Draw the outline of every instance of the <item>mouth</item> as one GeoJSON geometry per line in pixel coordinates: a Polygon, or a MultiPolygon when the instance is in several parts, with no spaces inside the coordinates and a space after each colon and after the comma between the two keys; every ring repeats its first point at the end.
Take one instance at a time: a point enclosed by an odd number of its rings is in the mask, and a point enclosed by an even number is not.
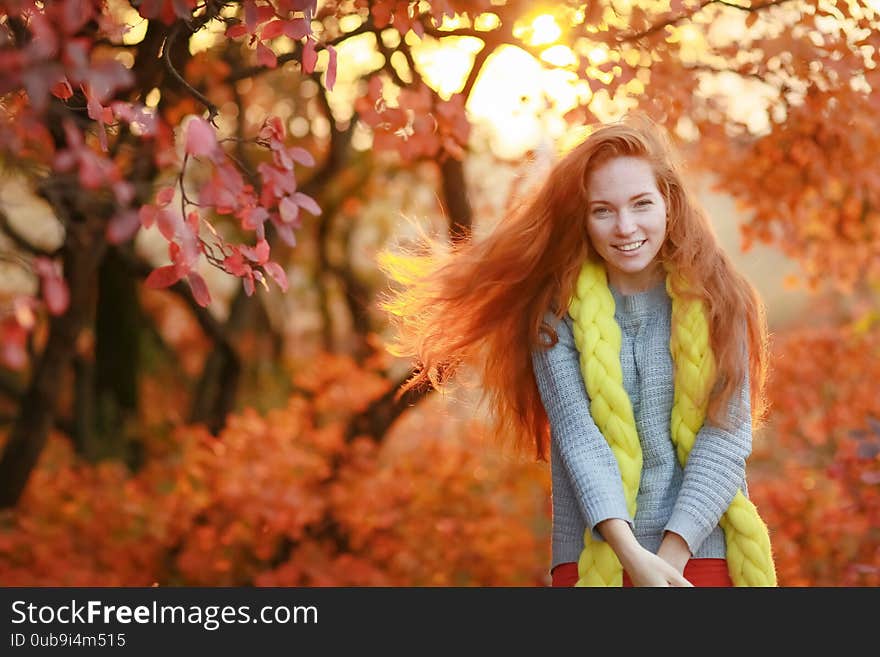
{"type": "Polygon", "coordinates": [[[630,254],[637,252],[646,242],[648,240],[643,240],[631,243],[623,245],[614,245],[615,249],[623,253],[630,254]]]}

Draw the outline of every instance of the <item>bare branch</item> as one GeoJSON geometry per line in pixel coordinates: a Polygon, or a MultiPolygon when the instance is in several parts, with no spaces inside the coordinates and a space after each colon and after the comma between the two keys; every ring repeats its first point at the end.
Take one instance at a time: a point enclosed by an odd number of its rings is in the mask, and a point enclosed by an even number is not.
{"type": "Polygon", "coordinates": [[[172,46],[180,31],[184,23],[178,22],[172,29],[165,42],[163,49],[163,59],[167,69],[180,84],[197,100],[206,106],[209,112],[208,120],[213,124],[214,119],[219,113],[217,107],[200,92],[187,82],[174,67],[171,61],[171,52],[172,46]]]}

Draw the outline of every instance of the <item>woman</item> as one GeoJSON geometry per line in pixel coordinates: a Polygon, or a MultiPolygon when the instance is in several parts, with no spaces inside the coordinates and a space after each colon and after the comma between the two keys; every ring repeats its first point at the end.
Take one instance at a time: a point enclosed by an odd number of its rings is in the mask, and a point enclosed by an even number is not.
{"type": "Polygon", "coordinates": [[[382,253],[380,266],[405,288],[382,303],[398,324],[398,340],[389,349],[397,355],[415,357],[420,367],[399,393],[427,381],[439,388],[463,363],[476,369],[491,410],[494,435],[535,447],[538,458],[546,458],[549,445],[553,488],[552,585],[681,586],[776,585],[768,531],[747,497],[745,462],[751,447],[751,432],[765,412],[767,332],[763,307],[753,287],[735,270],[717,242],[708,220],[690,197],[663,132],[649,120],[632,118],[597,128],[555,166],[539,191],[483,240],[463,242],[444,252],[429,238],[427,253],[408,258],[382,253]]]}

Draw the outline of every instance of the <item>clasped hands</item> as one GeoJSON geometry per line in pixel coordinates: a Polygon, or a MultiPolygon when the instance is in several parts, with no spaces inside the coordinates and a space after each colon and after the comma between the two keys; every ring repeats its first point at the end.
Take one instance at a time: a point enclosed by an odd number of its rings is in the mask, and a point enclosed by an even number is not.
{"type": "Polygon", "coordinates": [[[598,524],[597,529],[614,550],[635,587],[693,587],[692,583],[683,576],[684,568],[691,556],[689,548],[684,539],[677,533],[666,531],[657,554],[652,553],[637,542],[627,522],[619,519],[609,519],[598,524]]]}

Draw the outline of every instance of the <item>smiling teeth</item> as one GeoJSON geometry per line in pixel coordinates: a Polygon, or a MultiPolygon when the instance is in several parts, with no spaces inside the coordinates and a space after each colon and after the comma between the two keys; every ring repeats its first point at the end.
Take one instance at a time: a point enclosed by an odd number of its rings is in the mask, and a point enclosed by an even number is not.
{"type": "Polygon", "coordinates": [[[639,247],[643,244],[645,240],[641,240],[643,241],[633,243],[625,246],[617,246],[618,249],[624,251],[629,251],[634,250],[639,247]]]}

